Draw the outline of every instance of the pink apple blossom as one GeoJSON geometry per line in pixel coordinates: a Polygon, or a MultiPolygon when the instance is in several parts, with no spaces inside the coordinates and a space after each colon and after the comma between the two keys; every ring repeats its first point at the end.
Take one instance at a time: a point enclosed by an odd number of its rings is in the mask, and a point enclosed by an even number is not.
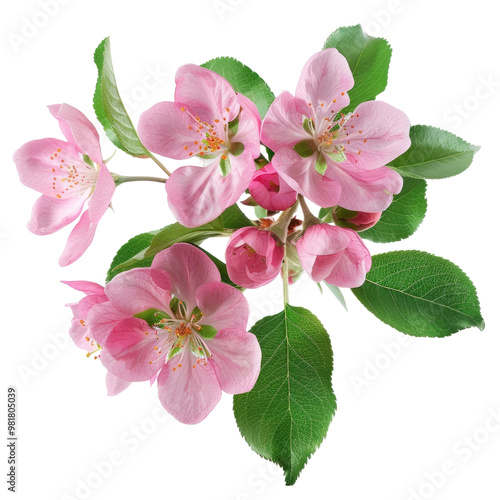
{"type": "Polygon", "coordinates": [[[165,409],[182,423],[195,424],[204,419],[217,404],[223,391],[231,394],[244,393],[252,389],[260,370],[261,352],[256,336],[246,331],[249,312],[247,302],[242,293],[221,281],[220,273],[215,265],[204,252],[190,244],[179,243],[155,255],[151,268],[136,268],[118,275],[106,285],[105,292],[110,301],[109,306],[127,317],[101,338],[106,356],[102,357],[102,362],[111,373],[121,379],[131,381],[150,380],[157,376],[159,398],[165,409]],[[153,315],[149,322],[140,318],[149,311],[153,315]]]}
{"type": "Polygon", "coordinates": [[[299,238],[296,244],[298,254],[301,264],[313,281],[318,282],[324,281],[335,286],[354,288],[362,285],[371,266],[371,258],[370,253],[357,233],[349,229],[334,226],[327,224],[318,224],[308,227],[303,236],[299,238]]]}
{"type": "Polygon", "coordinates": [[[170,158],[182,160],[198,157],[209,163],[205,166],[186,166],[176,169],[166,182],[169,205],[177,220],[186,227],[195,227],[214,220],[227,208],[236,202],[247,188],[255,168],[254,159],[260,155],[260,129],[261,121],[256,106],[244,96],[235,92],[227,80],[210,70],[191,64],[180,67],[176,75],[175,102],[160,102],[141,115],[138,126],[138,133],[143,143],[149,150],[170,158]]]}
{"type": "MultiPolygon", "coordinates": [[[[88,319],[91,311],[96,305],[105,303],[109,301],[102,286],[93,282],[83,281],[65,281],[63,283],[68,285],[74,289],[85,293],[87,295],[77,303],[67,304],[73,312],[73,316],[69,333],[77,347],[84,349],[88,352],[87,356],[101,351],[101,347],[97,341],[93,338],[93,333],[89,330],[88,319]]],[[[131,382],[120,379],[108,372],[106,376],[106,384],[109,396],[118,395],[129,386],[131,382]]],[[[101,355],[95,355],[96,360],[101,355]]]]}
{"type": "Polygon", "coordinates": [[[254,200],[263,208],[270,211],[282,211],[291,207],[295,202],[298,194],[287,184],[285,180],[281,178],[274,168],[271,162],[259,170],[254,172],[252,179],[249,185],[249,191],[254,200]]]}
{"type": "Polygon", "coordinates": [[[355,84],[346,58],[333,48],[321,51],[308,60],[300,77],[295,97],[286,91],[279,95],[270,107],[262,125],[262,142],[276,153],[273,159],[273,166],[291,187],[320,206],[329,207],[338,204],[350,210],[360,210],[368,212],[382,211],[391,203],[393,194],[398,194],[402,187],[402,177],[385,165],[406,151],[410,145],[409,132],[409,121],[405,114],[389,105],[379,101],[362,102],[352,113],[337,116],[349,103],[348,92],[355,84]]]}
{"type": "Polygon", "coordinates": [[[45,235],[53,233],[71,223],[81,214],[86,200],[90,198],[87,209],[82,215],[70,235],[66,246],[59,260],[61,266],[69,265],[81,257],[92,241],[99,221],[109,206],[115,187],[113,178],[103,161],[96,129],[82,113],[68,104],[50,105],[49,110],[58,121],[62,132],[68,142],[52,138],[30,141],[15,152],[14,157],[21,183],[43,194],[33,206],[32,216],[27,228],[36,235],[45,235]],[[94,163],[95,167],[84,161],[84,154],[94,163]]]}
{"type": "Polygon", "coordinates": [[[271,232],[266,230],[255,227],[244,227],[234,232],[229,241],[226,251],[226,260],[228,273],[231,280],[238,285],[244,288],[257,288],[271,282],[279,274],[284,255],[284,247],[278,245],[276,240],[271,232]]]}
{"type": "Polygon", "coordinates": [[[336,225],[342,227],[352,229],[357,232],[361,232],[374,226],[380,219],[382,212],[369,213],[365,212],[352,211],[339,207],[335,207],[332,211],[332,218],[336,225]]]}

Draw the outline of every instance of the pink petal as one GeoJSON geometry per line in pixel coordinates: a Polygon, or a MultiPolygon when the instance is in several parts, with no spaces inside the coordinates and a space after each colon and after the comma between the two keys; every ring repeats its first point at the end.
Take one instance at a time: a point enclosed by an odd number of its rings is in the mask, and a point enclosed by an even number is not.
{"type": "Polygon", "coordinates": [[[259,375],[261,362],[261,350],[257,338],[253,334],[240,329],[227,328],[218,332],[214,339],[209,341],[209,347],[212,353],[212,358],[215,364],[215,370],[222,390],[227,393],[234,394],[244,393],[250,391],[253,387],[259,375]]]}
{"type": "Polygon", "coordinates": [[[152,263],[151,271],[153,279],[156,279],[155,271],[157,270],[166,272],[170,277],[172,288],[171,293],[186,304],[189,315],[196,305],[196,290],[206,283],[221,282],[220,274],[216,266],[204,252],[192,245],[185,243],[177,243],[171,247],[158,253],[155,257],[152,263]]]}
{"type": "Polygon", "coordinates": [[[43,194],[35,203],[33,207],[31,219],[28,224],[28,230],[37,235],[45,235],[52,234],[75,220],[81,214],[86,197],[82,196],[64,199],[58,199],[43,194]]]}
{"type": "Polygon", "coordinates": [[[137,318],[130,318],[121,321],[116,325],[106,339],[104,346],[108,356],[101,358],[104,366],[114,375],[126,381],[143,381],[150,380],[156,372],[160,370],[164,364],[166,353],[159,355],[158,353],[164,340],[157,340],[155,331],[149,327],[146,322],[137,318]]]}
{"type": "Polygon", "coordinates": [[[302,158],[293,150],[282,148],[276,154],[273,158],[273,165],[278,172],[293,189],[300,193],[313,202],[322,207],[328,207],[338,205],[341,193],[341,186],[336,182],[328,177],[317,172],[315,168],[318,153],[314,153],[310,158],[302,158]]]}
{"type": "Polygon", "coordinates": [[[89,211],[87,210],[82,215],[79,221],[70,234],[65,248],[59,260],[59,265],[63,267],[71,264],[80,258],[90,245],[93,239],[97,225],[91,222],[89,216],[89,211]]]}
{"type": "Polygon", "coordinates": [[[123,380],[115,376],[108,372],[106,375],[106,382],[107,392],[108,396],[114,396],[122,392],[131,385],[131,382],[123,380]]]}
{"type": "Polygon", "coordinates": [[[199,117],[201,122],[206,122],[214,125],[216,118],[221,122],[225,121],[230,122],[236,118],[240,110],[240,106],[237,100],[235,92],[227,80],[216,73],[207,69],[191,64],[187,64],[179,68],[176,74],[176,80],[175,101],[187,105],[194,115],[199,117]]]}
{"type": "Polygon", "coordinates": [[[216,374],[213,361],[209,358],[207,364],[196,363],[197,359],[187,348],[183,359],[182,367],[178,367],[178,356],[172,358],[161,371],[158,378],[158,394],[162,406],[179,421],[186,424],[195,424],[200,422],[215,408],[221,397],[221,390],[219,381],[216,374]]]}
{"type": "Polygon", "coordinates": [[[398,173],[387,167],[381,167],[377,169],[367,170],[363,170],[350,164],[346,161],[341,164],[335,164],[331,159],[327,157],[328,168],[325,175],[338,183],[341,187],[341,192],[340,197],[336,203],[346,209],[351,210],[369,212],[382,212],[392,203],[393,195],[401,191],[403,184],[402,178],[398,173]]]}
{"type": "Polygon", "coordinates": [[[104,287],[96,283],[88,281],[62,281],[60,282],[69,286],[75,290],[80,291],[88,295],[97,295],[104,294],[104,287]]]}
{"type": "Polygon", "coordinates": [[[248,186],[255,168],[253,158],[249,151],[245,150],[240,156],[228,155],[232,167],[230,173],[224,178],[220,168],[220,157],[206,167],[190,166],[182,167],[175,170],[166,182],[166,187],[169,205],[176,219],[183,225],[187,227],[195,227],[210,222],[216,218],[227,208],[237,202],[240,197],[248,186]]]}
{"type": "Polygon", "coordinates": [[[21,182],[26,186],[53,198],[63,199],[85,194],[93,185],[97,176],[95,170],[81,160],[77,149],[69,143],[55,139],[44,139],[31,141],[25,144],[15,152],[13,156],[21,182]],[[75,186],[76,177],[69,183],[68,169],[75,170],[81,178],[85,175],[86,179],[75,186]]]}
{"type": "Polygon", "coordinates": [[[344,152],[350,162],[360,168],[374,169],[385,165],[405,152],[410,146],[411,142],[409,136],[410,123],[408,117],[401,111],[381,101],[368,101],[359,105],[345,124],[339,131],[339,136],[333,144],[342,144],[345,148],[344,152]]]}
{"type": "Polygon", "coordinates": [[[266,115],[262,124],[261,141],[275,153],[281,148],[292,148],[299,142],[313,138],[303,129],[303,113],[297,110],[297,106],[296,99],[288,92],[284,90],[275,100],[271,105],[266,115]]]}
{"type": "Polygon", "coordinates": [[[317,114],[316,119],[322,121],[325,116],[329,116],[331,110],[339,111],[349,104],[349,98],[347,92],[354,86],[354,80],[347,61],[343,55],[338,52],[336,48],[329,48],[321,51],[312,56],[305,65],[301,74],[296,90],[296,97],[309,104],[310,102],[312,108],[317,114]]]}
{"type": "Polygon", "coordinates": [[[212,326],[219,330],[227,328],[238,328],[244,330],[246,329],[249,315],[249,308],[248,303],[243,294],[228,284],[217,282],[207,283],[199,287],[196,292],[196,301],[199,308],[204,314],[203,319],[198,323],[212,326]]]}
{"type": "Polygon", "coordinates": [[[244,144],[245,149],[253,158],[257,158],[260,154],[260,138],[261,120],[257,108],[253,102],[242,94],[237,94],[237,100],[241,107],[237,132],[231,140],[232,144],[238,142],[244,144]]]}
{"type": "Polygon", "coordinates": [[[59,122],[61,130],[68,141],[77,147],[80,153],[88,155],[95,163],[102,165],[103,163],[99,141],[99,135],[93,124],[89,121],[85,115],[77,109],[67,104],[48,106],[50,112],[59,122]]]}
{"type": "Polygon", "coordinates": [[[162,102],[155,105],[140,116],[138,127],[138,133],[141,140],[145,147],[150,150],[163,156],[175,159],[186,159],[199,153],[195,140],[199,142],[204,138],[200,136],[198,128],[199,124],[195,119],[193,114],[187,109],[185,104],[169,102],[162,102]]]}
{"type": "Polygon", "coordinates": [[[169,305],[171,298],[170,292],[158,286],[153,279],[150,268],[136,268],[121,273],[114,277],[105,287],[105,291],[112,305],[120,311],[131,316],[150,309],[157,309],[171,314],[169,305]]]}
{"type": "Polygon", "coordinates": [[[109,302],[104,302],[95,305],[90,311],[86,320],[90,336],[96,340],[100,345],[104,345],[109,334],[116,325],[121,321],[130,317],[131,316],[118,310],[109,302]]]}
{"type": "Polygon", "coordinates": [[[97,224],[104,214],[109,206],[115,189],[115,183],[111,174],[105,165],[100,167],[95,190],[89,202],[89,215],[90,219],[93,223],[97,224]]]}

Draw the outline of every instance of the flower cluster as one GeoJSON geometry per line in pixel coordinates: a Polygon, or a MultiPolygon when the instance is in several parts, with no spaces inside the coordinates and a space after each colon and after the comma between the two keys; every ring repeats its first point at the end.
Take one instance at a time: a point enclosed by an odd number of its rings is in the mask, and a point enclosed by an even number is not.
{"type": "MultiPolygon", "coordinates": [[[[371,265],[371,255],[357,233],[374,225],[402,187],[402,177],[386,165],[409,148],[409,121],[402,112],[383,102],[367,101],[345,114],[354,80],[345,57],[332,47],[316,54],[305,64],[294,95],[285,91],[275,99],[262,121],[255,104],[212,70],[189,64],[177,70],[174,102],[159,102],[140,116],[137,133],[143,145],[152,153],[190,163],[176,169],[165,181],[168,203],[178,222],[188,229],[212,222],[248,192],[246,204],[257,206],[268,213],[249,225],[227,232],[230,236],[225,256],[230,284],[221,282],[221,274],[209,256],[190,242],[175,244],[157,253],[150,267],[135,268],[118,274],[105,286],[81,281],[66,283],[87,296],[71,306],[74,316],[70,333],[76,345],[102,361],[107,373],[108,394],[117,394],[136,381],[156,382],[161,403],[177,420],[191,424],[201,421],[215,407],[223,391],[234,395],[252,390],[260,370],[261,352],[256,337],[247,331],[248,304],[239,288],[255,288],[268,284],[281,273],[287,285],[295,282],[304,270],[315,283],[323,281],[339,287],[360,287],[371,265]],[[330,210],[334,225],[312,216],[306,200],[330,210]],[[270,161],[261,154],[263,144],[274,154],[270,161]],[[294,217],[300,204],[304,221],[294,217]],[[195,156],[203,165],[192,165],[195,156]]],[[[91,243],[98,223],[109,206],[116,186],[128,179],[111,173],[102,157],[97,130],[81,112],[66,104],[49,106],[67,141],[43,139],[26,143],[14,155],[21,182],[43,194],[35,205],[28,230],[41,235],[53,233],[79,218],[59,262],[63,267],[79,259],[91,243]],[[80,215],[88,199],[88,208],[80,215]]]]}

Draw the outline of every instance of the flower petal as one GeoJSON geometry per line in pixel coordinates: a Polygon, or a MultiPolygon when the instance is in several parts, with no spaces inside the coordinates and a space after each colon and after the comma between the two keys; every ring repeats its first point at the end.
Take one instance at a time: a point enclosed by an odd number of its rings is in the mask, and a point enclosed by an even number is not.
{"type": "Polygon", "coordinates": [[[106,285],[105,290],[107,296],[114,307],[120,311],[131,316],[150,309],[157,309],[171,314],[169,305],[171,297],[170,291],[160,287],[155,283],[150,268],[136,268],[121,273],[116,276],[106,285]]]}
{"type": "Polygon", "coordinates": [[[228,284],[217,282],[203,284],[196,291],[196,297],[197,305],[204,315],[202,319],[199,323],[212,326],[218,330],[229,328],[233,328],[246,329],[249,315],[249,308],[247,300],[241,292],[228,284]]]}
{"type": "Polygon", "coordinates": [[[95,190],[89,202],[89,215],[90,219],[93,223],[97,224],[108,208],[115,190],[115,183],[111,174],[105,165],[100,167],[95,190]]]}
{"type": "Polygon", "coordinates": [[[180,67],[176,74],[176,80],[175,101],[187,105],[194,115],[200,118],[200,122],[206,122],[210,124],[214,124],[216,119],[221,122],[225,119],[228,123],[236,118],[240,110],[240,106],[237,100],[235,92],[229,82],[215,72],[199,66],[191,64],[187,64],[180,67]]]}
{"type": "Polygon", "coordinates": [[[177,243],[171,247],[158,253],[152,262],[151,271],[152,278],[156,281],[156,271],[166,272],[170,277],[172,287],[171,291],[173,295],[186,304],[189,315],[196,305],[196,293],[197,289],[206,283],[221,282],[220,274],[216,266],[208,256],[202,251],[194,246],[187,243],[177,243]]]}
{"type": "Polygon", "coordinates": [[[104,287],[96,283],[88,281],[62,281],[60,282],[69,286],[75,290],[83,292],[87,295],[91,295],[104,294],[104,287]]]}
{"type": "Polygon", "coordinates": [[[253,387],[259,375],[261,362],[261,350],[258,341],[254,334],[239,329],[229,328],[217,332],[215,338],[209,341],[209,347],[212,353],[212,358],[215,364],[215,370],[222,390],[227,393],[234,394],[244,393],[250,391],[253,387]]]}
{"type": "Polygon", "coordinates": [[[202,363],[196,363],[197,359],[190,351],[186,349],[183,361],[182,367],[178,367],[178,356],[172,358],[162,369],[158,378],[158,394],[162,406],[179,421],[186,424],[195,424],[200,422],[215,408],[221,397],[221,391],[220,384],[215,371],[214,363],[210,358],[206,365],[202,363]]]}
{"type": "Polygon", "coordinates": [[[319,153],[315,153],[311,157],[305,158],[300,157],[294,150],[283,148],[277,152],[273,158],[273,165],[278,172],[292,188],[321,207],[329,207],[338,205],[341,193],[341,187],[336,180],[332,180],[326,175],[322,175],[316,171],[315,164],[319,153]]]}
{"type": "Polygon", "coordinates": [[[227,208],[235,203],[240,197],[248,186],[255,168],[252,156],[246,149],[240,156],[228,155],[231,163],[231,171],[224,178],[219,166],[220,158],[205,167],[193,166],[187,166],[176,169],[168,179],[166,185],[169,205],[176,219],[183,225],[187,227],[196,227],[214,220],[227,208]]]}
{"type": "Polygon", "coordinates": [[[342,144],[345,148],[344,152],[350,162],[359,168],[372,169],[384,166],[402,154],[409,148],[411,143],[409,135],[410,123],[408,117],[401,111],[381,101],[368,101],[359,105],[345,124],[339,131],[339,135],[333,144],[342,144]]]}
{"type": "Polygon", "coordinates": [[[261,124],[262,124],[258,110],[254,103],[244,95],[237,93],[237,100],[241,107],[241,111],[239,117],[238,128],[237,132],[231,140],[234,143],[238,142],[244,144],[245,150],[247,150],[253,158],[257,158],[260,154],[260,136],[261,124]]]}
{"type": "Polygon", "coordinates": [[[109,372],[107,372],[106,377],[107,396],[114,396],[122,392],[131,385],[131,382],[123,380],[113,375],[109,372]]]}
{"type": "Polygon", "coordinates": [[[102,358],[103,365],[114,375],[126,381],[143,381],[150,380],[163,366],[166,353],[159,355],[156,346],[160,351],[163,339],[157,340],[155,331],[148,326],[146,321],[135,318],[129,318],[119,322],[113,329],[106,339],[104,346],[108,356],[102,358]]]}
{"type": "Polygon", "coordinates": [[[80,258],[90,245],[94,237],[97,226],[98,225],[91,222],[89,216],[89,212],[87,209],[82,215],[79,221],[70,234],[65,248],[59,260],[59,265],[63,267],[71,264],[80,258]]]}
{"type": "Polygon", "coordinates": [[[121,321],[130,317],[129,315],[118,310],[109,302],[103,302],[92,307],[86,319],[86,323],[88,328],[88,332],[92,338],[96,340],[100,345],[104,345],[109,334],[116,325],[121,321]]]}
{"type": "Polygon", "coordinates": [[[262,124],[261,141],[275,153],[281,148],[292,148],[298,143],[302,141],[311,139],[311,137],[304,129],[302,125],[303,121],[303,114],[297,108],[296,99],[288,92],[284,90],[275,100],[271,105],[266,115],[262,124]]]}
{"type": "Polygon", "coordinates": [[[179,103],[169,102],[162,102],[155,105],[141,115],[138,124],[138,133],[141,140],[145,147],[150,150],[163,156],[175,159],[186,159],[198,153],[198,146],[194,143],[203,139],[200,135],[198,128],[199,123],[195,119],[192,113],[186,110],[187,105],[179,103]]]}
{"type": "Polygon", "coordinates": [[[316,119],[322,120],[332,109],[338,111],[349,105],[349,98],[347,92],[353,88],[354,80],[349,65],[345,57],[334,48],[330,48],[321,51],[312,56],[305,65],[302,71],[296,90],[296,97],[308,103],[317,113],[316,119]]]}
{"type": "Polygon", "coordinates": [[[350,164],[346,161],[341,164],[336,164],[329,158],[327,158],[328,168],[324,175],[341,185],[341,191],[340,196],[336,204],[348,210],[362,211],[367,212],[383,212],[392,202],[393,194],[397,194],[401,191],[403,184],[403,180],[399,173],[387,167],[381,167],[377,169],[368,170],[364,170],[350,164]]]}
{"type": "Polygon", "coordinates": [[[59,122],[61,130],[68,141],[77,147],[80,153],[88,155],[95,163],[102,165],[103,161],[101,151],[98,132],[94,126],[81,111],[67,104],[59,104],[55,105],[49,105],[48,108],[51,113],[59,122]]]}
{"type": "Polygon", "coordinates": [[[46,235],[54,233],[72,222],[79,216],[82,211],[86,198],[85,196],[74,197],[65,199],[58,199],[43,194],[35,203],[32,210],[31,220],[28,223],[28,230],[33,233],[39,235],[46,235]]]}

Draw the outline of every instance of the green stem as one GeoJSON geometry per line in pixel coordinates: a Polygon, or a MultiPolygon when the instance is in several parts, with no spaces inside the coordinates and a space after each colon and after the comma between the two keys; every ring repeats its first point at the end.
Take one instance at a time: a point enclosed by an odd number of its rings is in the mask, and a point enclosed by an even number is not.
{"type": "Polygon", "coordinates": [[[113,177],[114,177],[116,186],[127,182],[148,181],[163,183],[167,183],[166,182],[167,179],[163,178],[143,176],[122,176],[114,174],[113,177]]]}
{"type": "Polygon", "coordinates": [[[322,221],[312,214],[308,207],[304,198],[301,194],[298,194],[297,198],[303,212],[304,217],[304,221],[302,226],[303,228],[303,232],[312,225],[318,224],[322,221]]]}
{"type": "Polygon", "coordinates": [[[284,305],[286,306],[289,302],[289,289],[288,276],[289,272],[288,263],[288,259],[286,249],[285,250],[282,268],[283,290],[284,305]]]}
{"type": "Polygon", "coordinates": [[[171,176],[171,172],[156,158],[153,154],[149,152],[149,157],[164,171],[167,176],[171,176]]]}

